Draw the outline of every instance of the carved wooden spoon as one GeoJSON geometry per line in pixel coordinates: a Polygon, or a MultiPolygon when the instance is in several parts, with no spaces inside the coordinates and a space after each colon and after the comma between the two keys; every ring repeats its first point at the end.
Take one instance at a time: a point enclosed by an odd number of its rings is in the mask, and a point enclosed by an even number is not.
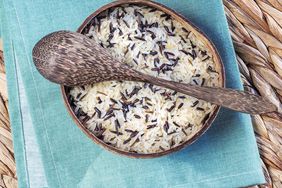
{"type": "Polygon", "coordinates": [[[258,114],[275,111],[276,110],[276,106],[260,96],[254,95],[246,92],[223,88],[197,86],[195,85],[181,83],[165,80],[141,73],[133,69],[126,64],[118,61],[109,53],[107,49],[101,47],[96,41],[78,33],[66,31],[59,31],[50,34],[41,39],[35,46],[33,50],[33,58],[35,65],[41,74],[50,81],[68,86],[84,85],[97,82],[113,80],[125,80],[147,82],[174,90],[209,102],[229,108],[233,110],[253,114],[258,114]]]}

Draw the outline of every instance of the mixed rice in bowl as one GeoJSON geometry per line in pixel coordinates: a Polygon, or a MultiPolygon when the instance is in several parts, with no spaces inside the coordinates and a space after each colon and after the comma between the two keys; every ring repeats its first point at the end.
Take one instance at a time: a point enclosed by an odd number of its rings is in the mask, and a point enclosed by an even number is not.
{"type": "MultiPolygon", "coordinates": [[[[218,106],[165,88],[147,83],[124,81],[108,81],[85,86],[63,89],[67,96],[67,100],[80,125],[103,144],[124,153],[131,153],[143,155],[148,155],[158,153],[166,153],[187,143],[194,137],[203,133],[204,126],[208,126],[206,121],[214,119],[218,106]]],[[[214,54],[207,45],[179,21],[170,15],[156,8],[144,5],[122,4],[105,10],[93,17],[89,23],[84,26],[81,32],[90,38],[99,42],[102,47],[109,49],[114,57],[141,72],[157,77],[178,82],[194,84],[204,86],[223,86],[223,76],[219,66],[215,60],[214,54]]]]}

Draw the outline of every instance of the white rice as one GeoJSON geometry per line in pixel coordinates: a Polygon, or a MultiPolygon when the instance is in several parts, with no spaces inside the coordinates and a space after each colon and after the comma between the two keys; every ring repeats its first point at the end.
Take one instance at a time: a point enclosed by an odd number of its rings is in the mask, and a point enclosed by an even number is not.
{"type": "MultiPolygon", "coordinates": [[[[79,118],[89,130],[106,143],[122,150],[140,153],[155,153],[175,147],[188,140],[200,130],[210,113],[214,110],[215,106],[207,102],[160,87],[144,83],[124,81],[109,81],[81,87],[73,87],[70,92],[72,103],[79,118]]],[[[184,29],[180,23],[162,12],[151,8],[138,6],[123,6],[103,13],[96,18],[94,23],[89,30],[85,31],[87,36],[101,42],[102,47],[107,47],[115,57],[139,71],[158,77],[179,82],[210,86],[219,86],[219,75],[215,71],[215,66],[211,54],[200,40],[195,38],[194,34],[184,29]],[[141,22],[148,23],[146,27],[137,24],[141,22]],[[159,41],[163,41],[163,49],[161,49],[159,41]],[[157,23],[159,25],[148,26],[153,23],[157,23]]]]}

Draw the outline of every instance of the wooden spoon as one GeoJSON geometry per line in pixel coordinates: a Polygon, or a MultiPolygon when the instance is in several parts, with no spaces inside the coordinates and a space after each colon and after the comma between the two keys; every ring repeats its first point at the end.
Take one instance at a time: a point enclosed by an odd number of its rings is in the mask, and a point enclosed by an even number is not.
{"type": "Polygon", "coordinates": [[[96,41],[78,33],[66,31],[59,31],[50,34],[41,39],[35,46],[33,49],[33,59],[36,67],[41,74],[50,81],[68,86],[84,85],[99,82],[113,80],[122,80],[148,82],[153,84],[171,89],[224,107],[237,111],[253,114],[258,114],[270,112],[277,110],[276,106],[264,98],[246,92],[223,88],[207,87],[181,83],[170,81],[144,74],[133,69],[128,65],[117,60],[110,54],[108,50],[100,46],[96,41]]]}

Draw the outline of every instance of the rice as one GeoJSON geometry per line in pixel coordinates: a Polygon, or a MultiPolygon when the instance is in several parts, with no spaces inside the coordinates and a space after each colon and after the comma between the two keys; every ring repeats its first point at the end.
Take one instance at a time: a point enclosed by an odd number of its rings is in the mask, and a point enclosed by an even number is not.
{"type": "MultiPolygon", "coordinates": [[[[85,127],[105,143],[125,151],[148,154],[168,150],[179,145],[188,140],[198,132],[216,106],[207,102],[161,87],[146,83],[123,81],[108,81],[80,87],[73,87],[70,91],[70,99],[75,112],[85,127]]],[[[87,36],[100,42],[101,46],[108,48],[115,57],[138,71],[157,77],[178,82],[209,86],[219,86],[219,75],[215,70],[215,64],[212,56],[207,47],[191,32],[186,29],[178,22],[165,13],[149,7],[127,5],[108,10],[97,16],[83,32],[87,36]]]]}

